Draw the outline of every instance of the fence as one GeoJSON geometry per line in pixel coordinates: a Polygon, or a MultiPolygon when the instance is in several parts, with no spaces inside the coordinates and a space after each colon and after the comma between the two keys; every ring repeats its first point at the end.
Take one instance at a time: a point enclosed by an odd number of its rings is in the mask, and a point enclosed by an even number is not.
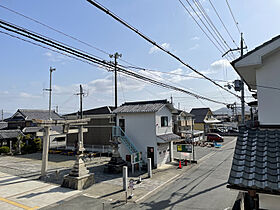
{"type": "MultiPolygon", "coordinates": [[[[86,151],[91,152],[108,153],[111,153],[112,151],[112,149],[110,145],[88,145],[84,144],[84,149],[85,147],[86,151]]],[[[66,146],[66,149],[70,150],[74,150],[74,147],[72,146],[66,146]]]]}

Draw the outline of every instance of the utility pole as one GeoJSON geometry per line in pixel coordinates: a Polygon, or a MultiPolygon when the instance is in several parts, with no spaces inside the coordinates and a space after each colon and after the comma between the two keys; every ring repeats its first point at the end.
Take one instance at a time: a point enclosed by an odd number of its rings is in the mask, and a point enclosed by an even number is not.
{"type": "MultiPolygon", "coordinates": [[[[245,106],[244,91],[244,81],[242,77],[241,80],[241,111],[242,121],[242,125],[245,125],[245,106]]],[[[243,33],[241,33],[241,59],[243,56],[243,48],[244,50],[243,42],[244,44],[243,40],[244,42],[243,37],[243,33]]]]}
{"type": "Polygon", "coordinates": [[[2,108],[1,114],[2,118],[2,122],[4,119],[4,112],[2,108]]]}
{"type": "Polygon", "coordinates": [[[50,67],[50,71],[49,69],[50,73],[50,84],[49,89],[44,89],[45,91],[49,91],[49,120],[51,120],[51,99],[52,85],[52,72],[56,70],[55,68],[50,67]]]}
{"type": "Polygon", "coordinates": [[[83,103],[83,98],[84,94],[83,89],[81,84],[80,87],[80,92],[76,94],[80,96],[80,119],[84,118],[83,117],[83,107],[82,109],[83,103]]]}
{"type": "MultiPolygon", "coordinates": [[[[244,91],[245,93],[244,88],[244,81],[242,77],[239,81],[240,83],[240,87],[237,88],[235,87],[236,92],[237,91],[241,91],[241,124],[244,125],[245,125],[245,104],[244,91]]],[[[247,47],[246,45],[244,48],[244,44],[243,33],[241,33],[241,37],[240,48],[235,49],[231,49],[227,51],[227,52],[222,55],[222,57],[226,55],[228,53],[233,51],[237,51],[240,50],[240,54],[241,54],[240,58],[244,57],[243,56],[243,52],[244,54],[243,50],[248,48],[247,47]]]]}
{"type": "Polygon", "coordinates": [[[114,64],[115,80],[115,107],[116,109],[118,105],[117,104],[118,99],[117,96],[117,59],[120,57],[122,57],[122,54],[120,54],[117,52],[113,55],[109,55],[110,58],[113,58],[114,56],[114,64]]]}
{"type": "MultiPolygon", "coordinates": [[[[76,145],[77,147],[76,146],[76,150],[79,154],[80,151],[82,153],[84,151],[83,140],[83,126],[81,126],[83,125],[79,126],[79,132],[77,141],[76,145]]],[[[83,98],[84,94],[82,85],[80,85],[80,92],[75,95],[77,95],[81,96],[80,97],[80,119],[83,119],[83,98]]]]}

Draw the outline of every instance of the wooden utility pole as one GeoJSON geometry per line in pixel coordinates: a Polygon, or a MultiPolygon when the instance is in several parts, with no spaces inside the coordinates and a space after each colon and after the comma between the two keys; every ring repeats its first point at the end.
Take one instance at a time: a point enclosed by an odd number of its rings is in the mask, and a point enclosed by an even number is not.
{"type": "MultiPolygon", "coordinates": [[[[242,77],[241,80],[241,111],[242,121],[242,125],[245,125],[245,106],[244,91],[244,81],[242,77]]],[[[243,33],[241,33],[241,49],[240,47],[241,53],[241,59],[243,56],[243,51],[244,47],[243,44],[244,42],[243,37],[243,33]]]]}
{"type": "Polygon", "coordinates": [[[120,57],[122,57],[122,54],[120,54],[117,52],[113,55],[109,55],[110,58],[113,58],[114,56],[114,65],[115,81],[115,107],[116,109],[118,105],[117,104],[118,99],[117,96],[117,59],[120,57]]]}
{"type": "MultiPolygon", "coordinates": [[[[241,91],[241,124],[244,125],[245,125],[245,102],[244,91],[245,93],[244,88],[244,81],[242,77],[240,80],[241,81],[240,84],[241,87],[240,88],[238,91],[241,91]]],[[[244,49],[247,49],[247,46],[244,47],[244,44],[243,33],[241,33],[241,37],[240,48],[235,49],[231,49],[227,51],[227,52],[222,55],[222,57],[226,55],[228,53],[234,51],[239,51],[240,49],[240,58],[242,58],[243,57],[244,49]]]]}
{"type": "Polygon", "coordinates": [[[56,70],[55,68],[50,67],[50,71],[49,69],[50,73],[50,84],[49,89],[44,89],[45,91],[49,91],[49,121],[51,118],[51,99],[52,85],[52,72],[56,70]]]}

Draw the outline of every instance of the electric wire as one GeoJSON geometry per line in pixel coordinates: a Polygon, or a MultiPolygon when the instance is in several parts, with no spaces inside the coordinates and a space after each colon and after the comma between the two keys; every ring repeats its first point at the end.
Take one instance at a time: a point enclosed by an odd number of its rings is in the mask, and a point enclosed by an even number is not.
{"type": "MultiPolygon", "coordinates": [[[[165,74],[169,75],[173,75],[185,77],[198,79],[202,79],[204,80],[206,79],[202,77],[189,75],[183,74],[174,73],[170,72],[166,72],[158,70],[147,69],[145,68],[133,66],[128,66],[120,65],[120,66],[130,69],[135,69],[145,71],[152,72],[156,72],[165,74]]],[[[216,79],[211,78],[213,81],[222,82],[228,83],[230,81],[226,80],[216,79]]]]}
{"type": "Polygon", "coordinates": [[[223,52],[217,45],[210,37],[198,22],[194,17],[190,11],[181,0],[178,0],[181,4],[183,7],[188,13],[199,27],[207,37],[212,44],[217,48],[219,52],[223,54],[223,52]]]}
{"type": "MultiPolygon", "coordinates": [[[[215,33],[217,37],[226,49],[231,49],[231,48],[226,41],[217,28],[205,10],[203,6],[200,2],[199,0],[192,0],[192,1],[202,16],[203,18],[210,27],[214,33],[215,33]]],[[[234,59],[235,59],[235,57],[233,53],[231,51],[231,58],[234,59]]]]}
{"type": "Polygon", "coordinates": [[[123,20],[99,3],[98,3],[95,1],[91,0],[87,0],[88,2],[94,6],[112,17],[116,20],[124,25],[128,28],[136,33],[148,42],[152,44],[172,57],[188,68],[206,79],[211,82],[215,85],[225,90],[235,96],[239,98],[241,97],[230,91],[217,83],[210,78],[200,72],[188,64],[186,63],[177,56],[166,49],[152,40],[148,37],[142,33],[137,29],[132,26],[125,21],[123,20]]]}
{"type": "Polygon", "coordinates": [[[203,20],[202,20],[200,16],[188,0],[185,0],[191,8],[196,15],[200,21],[204,26],[210,34],[214,39],[218,45],[219,45],[223,52],[227,51],[227,49],[222,45],[221,44],[216,38],[210,30],[206,25],[203,20]]]}
{"type": "MultiPolygon", "coordinates": [[[[4,22],[0,20],[0,27],[11,32],[13,32],[19,34],[28,38],[47,45],[57,49],[59,49],[57,50],[35,43],[29,40],[26,40],[20,37],[12,35],[8,33],[2,31],[0,32],[8,35],[36,45],[59,53],[67,56],[71,58],[75,56],[79,58],[74,58],[76,59],[88,63],[92,65],[91,61],[92,62],[99,65],[94,65],[100,69],[100,65],[104,67],[109,69],[115,67],[112,63],[97,59],[83,53],[77,51],[73,49],[69,49],[69,47],[63,47],[62,45],[50,40],[47,40],[43,37],[41,37],[42,40],[38,39],[41,38],[37,35],[26,31],[27,34],[24,34],[24,30],[17,27],[18,30],[11,29],[6,27],[4,22]],[[61,53],[59,50],[60,50],[67,53],[61,53]],[[85,61],[82,60],[84,59],[85,61]]],[[[227,103],[214,100],[213,99],[198,95],[186,90],[170,85],[164,83],[144,76],[131,71],[125,69],[118,66],[117,71],[122,73],[148,82],[155,85],[185,93],[192,96],[215,103],[226,105],[226,104],[227,103]]],[[[15,26],[10,25],[11,28],[16,28],[15,26]]]]}
{"type": "Polygon", "coordinates": [[[96,50],[105,54],[110,55],[109,53],[104,50],[101,49],[94,46],[79,39],[71,35],[66,34],[66,33],[52,27],[33,18],[27,16],[21,13],[7,7],[0,4],[0,7],[11,12],[27,19],[32,21],[49,29],[65,36],[72,39],[85,45],[96,50]]]}
{"type": "Polygon", "coordinates": [[[238,47],[238,46],[233,38],[225,24],[219,14],[211,0],[209,0],[210,4],[214,10],[215,13],[223,26],[229,36],[235,45],[237,49],[238,47]]]}
{"type": "MultiPolygon", "coordinates": [[[[240,35],[242,33],[239,27],[239,24],[236,19],[234,15],[230,5],[228,1],[229,0],[226,0],[226,3],[232,17],[237,29],[240,35]]],[[[247,46],[247,45],[244,39],[243,40],[244,42],[246,46],[247,46]]],[[[248,48],[247,51],[248,53],[248,48]]]]}

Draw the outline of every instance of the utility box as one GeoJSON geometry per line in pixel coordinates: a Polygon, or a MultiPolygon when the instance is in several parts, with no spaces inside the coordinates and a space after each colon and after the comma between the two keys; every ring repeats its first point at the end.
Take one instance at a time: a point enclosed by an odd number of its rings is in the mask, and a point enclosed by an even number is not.
{"type": "Polygon", "coordinates": [[[242,81],[240,80],[235,80],[234,83],[234,87],[235,91],[241,91],[242,87],[242,81]]]}

